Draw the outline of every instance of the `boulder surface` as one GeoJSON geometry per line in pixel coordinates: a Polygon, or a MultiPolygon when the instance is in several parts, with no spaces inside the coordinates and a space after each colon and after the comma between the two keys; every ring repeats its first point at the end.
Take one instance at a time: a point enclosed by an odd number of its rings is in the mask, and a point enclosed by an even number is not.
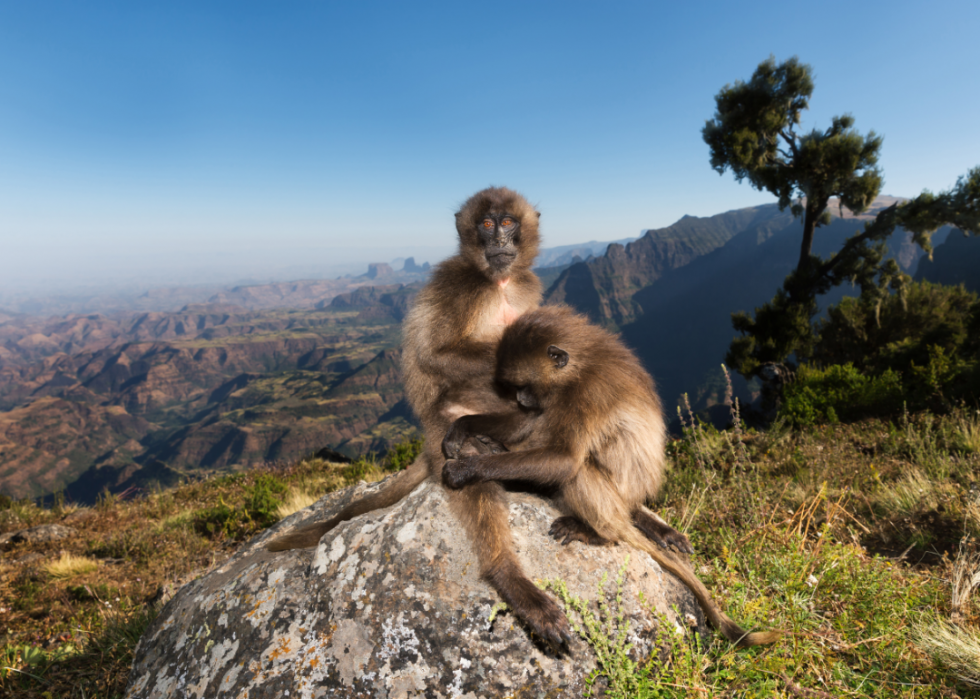
{"type": "MultiPolygon", "coordinates": [[[[500,597],[478,577],[478,565],[463,530],[450,514],[441,487],[426,482],[393,507],[362,515],[335,528],[313,549],[268,553],[264,543],[301,524],[329,517],[353,499],[380,486],[362,484],[329,495],[256,537],[224,563],[179,590],[149,627],[138,645],[126,694],[127,698],[280,697],[311,699],[321,697],[580,697],[597,658],[580,637],[561,655],[540,644],[512,613],[500,612],[490,621],[500,597]]],[[[519,556],[532,580],[563,582],[570,594],[592,602],[615,597],[617,576],[625,570],[621,608],[636,659],[653,651],[660,612],[678,632],[695,620],[703,630],[703,617],[690,592],[645,554],[622,546],[592,547],[576,542],[564,547],[548,536],[549,525],[560,514],[545,500],[532,494],[510,493],[510,522],[519,556]]],[[[570,609],[569,621],[581,622],[570,609]]]]}

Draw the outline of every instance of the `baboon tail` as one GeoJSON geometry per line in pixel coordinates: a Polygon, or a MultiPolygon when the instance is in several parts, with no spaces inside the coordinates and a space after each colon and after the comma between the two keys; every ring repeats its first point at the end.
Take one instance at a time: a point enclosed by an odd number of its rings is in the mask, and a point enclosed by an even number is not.
{"type": "Polygon", "coordinates": [[[780,632],[747,632],[723,612],[714,601],[701,581],[696,577],[688,564],[680,560],[671,552],[653,543],[639,532],[634,530],[624,537],[627,543],[650,554],[663,568],[680,579],[694,594],[710,623],[730,641],[741,647],[748,647],[773,643],[781,637],[780,632]]]}
{"type": "Polygon", "coordinates": [[[379,491],[368,495],[350,504],[338,514],[327,520],[306,525],[267,544],[266,549],[271,552],[275,552],[316,546],[323,535],[341,523],[362,514],[393,505],[407,495],[429,476],[429,469],[424,453],[417,457],[413,463],[404,470],[395,475],[387,485],[379,491]]]}

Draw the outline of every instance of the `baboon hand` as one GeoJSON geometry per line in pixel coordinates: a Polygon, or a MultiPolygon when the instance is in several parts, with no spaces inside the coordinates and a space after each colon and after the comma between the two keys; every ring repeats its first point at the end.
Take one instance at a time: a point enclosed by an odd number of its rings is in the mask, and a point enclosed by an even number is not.
{"type": "Polygon", "coordinates": [[[508,451],[504,445],[491,437],[484,435],[476,435],[475,439],[482,445],[483,449],[480,453],[500,454],[508,451]]]}
{"type": "Polygon", "coordinates": [[[451,490],[457,490],[480,480],[477,466],[475,458],[468,457],[459,459],[450,459],[445,463],[442,474],[442,479],[444,486],[451,490]]]}
{"type": "Polygon", "coordinates": [[[588,545],[603,546],[610,544],[611,542],[594,531],[591,527],[572,516],[563,516],[555,519],[549,530],[549,534],[563,545],[567,545],[574,541],[578,541],[588,545]]]}

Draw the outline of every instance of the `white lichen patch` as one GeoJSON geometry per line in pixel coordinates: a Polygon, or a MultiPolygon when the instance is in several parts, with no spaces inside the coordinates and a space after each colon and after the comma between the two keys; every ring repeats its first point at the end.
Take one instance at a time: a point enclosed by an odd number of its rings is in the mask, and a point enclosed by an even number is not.
{"type": "Polygon", "coordinates": [[[416,534],[417,526],[415,521],[408,522],[400,528],[396,535],[396,539],[400,544],[404,545],[415,538],[416,534]]]}
{"type": "Polygon", "coordinates": [[[345,544],[343,539],[341,536],[337,536],[332,542],[328,558],[332,562],[337,562],[344,556],[345,550],[345,544]]]}
{"type": "Polygon", "coordinates": [[[351,619],[344,619],[339,621],[333,636],[331,645],[327,648],[327,653],[335,659],[341,679],[345,685],[352,686],[355,679],[363,676],[363,670],[368,663],[375,645],[370,639],[370,632],[366,627],[351,619]]]}
{"type": "Polygon", "coordinates": [[[406,624],[403,616],[399,615],[397,623],[393,623],[390,618],[385,620],[382,625],[382,643],[378,656],[383,662],[399,656],[405,650],[418,656],[420,642],[413,628],[406,624]]]}
{"type": "Polygon", "coordinates": [[[205,659],[203,667],[196,673],[199,679],[196,683],[187,686],[187,690],[199,699],[206,696],[207,688],[212,678],[216,677],[224,666],[236,655],[240,642],[227,639],[222,642],[216,644],[211,648],[209,657],[205,659]]]}
{"type": "Polygon", "coordinates": [[[286,579],[287,573],[284,568],[277,568],[277,569],[269,573],[267,580],[267,584],[269,588],[275,588],[282,584],[286,579]]]}

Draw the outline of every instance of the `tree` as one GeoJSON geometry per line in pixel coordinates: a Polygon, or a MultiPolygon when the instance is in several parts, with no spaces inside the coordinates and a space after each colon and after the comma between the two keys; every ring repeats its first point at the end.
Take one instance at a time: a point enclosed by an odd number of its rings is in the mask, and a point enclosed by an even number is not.
{"type": "Polygon", "coordinates": [[[938,227],[950,223],[969,233],[980,233],[980,166],[959,179],[953,190],[934,195],[926,191],[914,200],[886,208],[845,243],[840,251],[826,260],[812,254],[813,232],[830,221],[829,200],[833,197],[854,213],[864,212],[881,190],[882,174],[877,165],[882,139],[872,131],[863,137],[853,129],[854,119],[849,115],[834,117],[830,128],[801,135],[796,132],[813,90],[811,68],[794,57],[778,65],[772,57],[760,64],[749,82],[725,86],[716,96],[715,118],[706,122],[702,134],[711,151],[711,166],[722,175],[729,168],[739,182],[747,179],[756,189],[769,191],[778,197],[778,205],[804,221],[799,262],[771,301],[756,309],[754,317],[746,313],[733,313],[733,327],[742,334],[733,340],[725,362],[747,378],[759,375],[765,365],[785,363],[791,355],[804,362],[811,354],[819,336],[813,321],[818,309],[817,297],[847,280],[860,287],[862,299],[877,309],[890,292],[902,293],[910,280],[893,260],[885,260],[885,241],[899,225],[913,232],[915,242],[931,253],[930,236],[938,227]]]}
{"type": "Polygon", "coordinates": [[[720,175],[730,168],[739,182],[747,179],[756,189],[769,191],[777,197],[780,210],[790,207],[794,216],[803,218],[803,237],[797,270],[802,271],[810,262],[815,228],[830,223],[829,198],[838,197],[840,206],[862,213],[878,195],[882,185],[882,177],[877,165],[882,139],[872,131],[863,137],[853,129],[854,117],[846,115],[834,117],[828,129],[800,135],[796,132],[802,111],[806,109],[813,90],[811,67],[794,57],[778,65],[772,56],[758,66],[750,81],[726,85],[716,96],[717,109],[714,118],[706,122],[702,134],[711,151],[711,165],[720,175]]]}

